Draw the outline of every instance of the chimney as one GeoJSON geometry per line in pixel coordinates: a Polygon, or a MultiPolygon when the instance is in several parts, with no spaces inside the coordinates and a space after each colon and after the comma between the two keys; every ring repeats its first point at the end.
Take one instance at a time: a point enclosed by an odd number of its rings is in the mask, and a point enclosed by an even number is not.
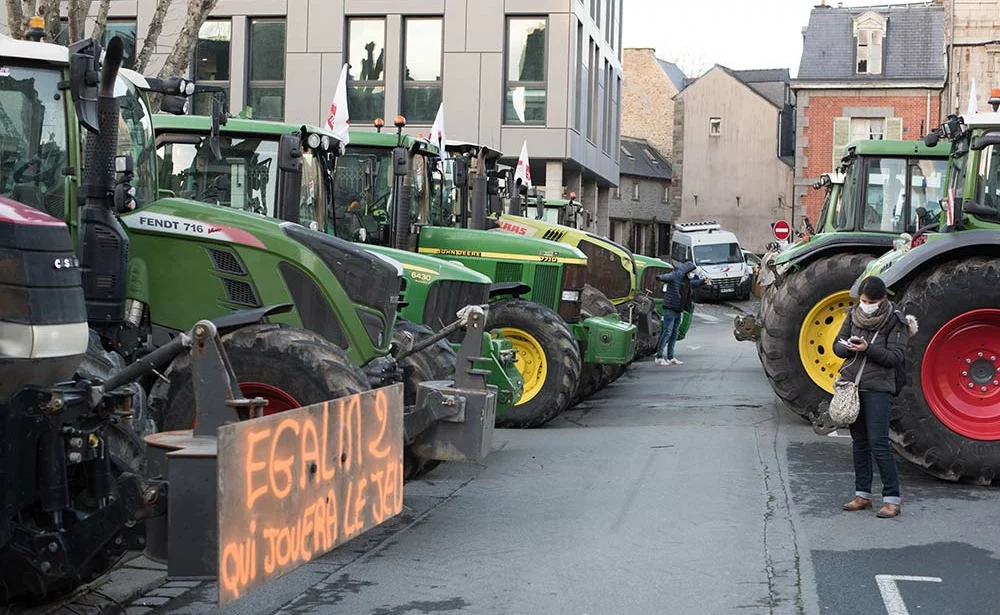
{"type": "Polygon", "coordinates": [[[820,3],[814,6],[814,8],[827,8],[826,1],[827,0],[820,0],[820,3]]]}

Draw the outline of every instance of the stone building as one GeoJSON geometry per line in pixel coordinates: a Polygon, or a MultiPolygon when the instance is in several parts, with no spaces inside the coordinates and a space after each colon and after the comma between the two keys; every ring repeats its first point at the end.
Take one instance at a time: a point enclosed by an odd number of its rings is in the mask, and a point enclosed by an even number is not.
{"type": "Polygon", "coordinates": [[[945,37],[948,42],[948,80],[942,98],[942,115],[966,113],[971,83],[975,80],[977,93],[976,109],[981,112],[990,110],[987,101],[991,89],[1000,87],[1000,0],[938,0],[944,7],[944,27],[945,37]]]}
{"type": "MultiPolygon", "coordinates": [[[[621,53],[623,0],[220,0],[203,26],[188,72],[195,80],[225,87],[232,114],[251,107],[254,117],[317,124],[325,122],[343,63],[349,63],[349,104],[352,128],[366,129],[377,116],[390,125],[397,114],[406,116],[410,135],[428,132],[440,103],[444,100],[448,138],[484,144],[507,154],[505,162],[514,163],[525,139],[528,144],[533,182],[554,198],[574,190],[595,221],[590,231],[607,232],[607,210],[611,188],[618,183],[622,76],[621,53]]],[[[136,39],[143,40],[158,0],[115,0],[109,4],[109,28],[126,39],[126,54],[135,57],[136,39]]],[[[173,1],[147,74],[157,74],[183,25],[188,1],[173,1]]],[[[6,31],[6,4],[0,4],[0,29],[6,31]]],[[[101,3],[93,2],[91,19],[101,3]]]]}
{"type": "Polygon", "coordinates": [[[636,253],[652,256],[668,253],[671,224],[676,221],[679,213],[678,201],[672,199],[672,167],[662,154],[649,140],[623,135],[620,147],[621,161],[620,181],[611,198],[609,210],[610,222],[609,237],[636,253]]]}
{"type": "Polygon", "coordinates": [[[681,221],[716,220],[725,229],[736,234],[744,248],[760,253],[772,238],[771,223],[789,217],[792,191],[794,139],[794,98],[790,89],[788,69],[773,69],[737,71],[716,65],[677,95],[681,139],[674,150],[682,150],[681,171],[674,167],[674,175],[682,174],[681,221]]]}
{"type": "Polygon", "coordinates": [[[864,139],[920,139],[930,129],[938,125],[941,113],[940,102],[946,74],[945,35],[945,9],[941,4],[926,3],[846,8],[819,6],[813,9],[804,34],[804,45],[797,78],[792,82],[797,101],[795,177],[796,226],[804,213],[815,222],[822,205],[822,193],[809,188],[822,174],[836,169],[849,141],[864,139]]]}

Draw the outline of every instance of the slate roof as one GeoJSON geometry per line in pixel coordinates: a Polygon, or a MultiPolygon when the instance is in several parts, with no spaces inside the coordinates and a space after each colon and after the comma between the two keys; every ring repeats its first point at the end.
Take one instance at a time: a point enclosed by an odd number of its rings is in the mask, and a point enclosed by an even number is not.
{"type": "Polygon", "coordinates": [[[672,168],[670,164],[654,146],[646,140],[622,135],[621,140],[622,155],[620,157],[620,174],[655,179],[672,180],[672,168]]]}
{"type": "Polygon", "coordinates": [[[688,79],[680,68],[676,64],[663,60],[657,58],[657,61],[679,93],[689,83],[688,79]]]}
{"type": "Polygon", "coordinates": [[[782,68],[780,69],[726,70],[736,78],[758,93],[778,108],[782,108],[785,102],[785,86],[790,82],[790,73],[789,69],[782,68]]]}
{"type": "Polygon", "coordinates": [[[814,8],[804,34],[803,49],[796,82],[937,81],[943,82],[945,78],[945,10],[943,6],[926,2],[917,4],[887,5],[868,7],[814,8]],[[883,73],[879,75],[856,74],[856,43],[853,31],[853,19],[869,10],[888,18],[883,51],[883,73]]]}

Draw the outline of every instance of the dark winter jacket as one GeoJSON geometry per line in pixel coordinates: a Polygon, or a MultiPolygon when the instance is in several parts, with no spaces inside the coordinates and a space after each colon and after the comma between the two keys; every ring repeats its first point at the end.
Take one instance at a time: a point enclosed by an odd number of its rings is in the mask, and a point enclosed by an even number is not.
{"type": "Polygon", "coordinates": [[[686,262],[669,273],[657,276],[657,280],[666,283],[663,295],[663,307],[677,312],[689,311],[691,305],[691,288],[696,288],[702,285],[705,281],[698,277],[689,280],[688,274],[696,268],[692,262],[686,262]]]}
{"type": "Polygon", "coordinates": [[[895,368],[903,363],[908,339],[916,331],[917,325],[915,317],[907,316],[896,310],[890,316],[875,337],[875,331],[864,329],[854,323],[852,317],[854,308],[850,308],[838,335],[832,344],[834,352],[837,356],[846,359],[840,371],[841,378],[851,381],[855,379],[865,357],[867,358],[859,386],[859,391],[892,393],[895,388],[895,368]],[[863,337],[870,345],[864,353],[854,353],[836,341],[838,339],[848,340],[852,336],[863,337]]]}

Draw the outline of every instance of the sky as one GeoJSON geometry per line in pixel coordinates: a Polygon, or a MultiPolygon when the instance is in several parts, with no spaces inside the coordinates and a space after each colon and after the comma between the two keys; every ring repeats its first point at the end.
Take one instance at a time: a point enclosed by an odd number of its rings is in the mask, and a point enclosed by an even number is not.
{"type": "MultiPolygon", "coordinates": [[[[653,47],[659,58],[677,63],[689,77],[697,76],[718,63],[733,69],[787,68],[796,76],[802,48],[802,30],[807,24],[811,10],[820,0],[624,0],[623,41],[625,47],[653,47]]],[[[858,0],[826,0],[828,5],[859,6],[878,4],[901,4],[899,0],[877,2],[858,0]]]]}

